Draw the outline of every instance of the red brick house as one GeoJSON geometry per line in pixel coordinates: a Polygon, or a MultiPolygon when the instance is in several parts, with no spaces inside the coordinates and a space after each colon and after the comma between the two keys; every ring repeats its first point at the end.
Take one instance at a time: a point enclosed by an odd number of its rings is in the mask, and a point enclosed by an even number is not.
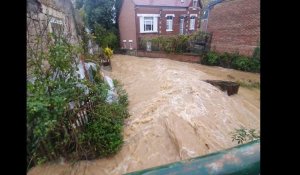
{"type": "Polygon", "coordinates": [[[260,0],[216,0],[209,3],[207,7],[203,8],[203,14],[201,18],[201,26],[199,30],[212,33],[211,50],[214,50],[218,52],[230,52],[228,53],[238,52],[243,55],[251,56],[255,48],[259,45],[260,35],[260,0]]]}
{"type": "Polygon", "coordinates": [[[139,38],[167,35],[189,34],[198,30],[200,26],[200,14],[202,6],[201,0],[123,0],[119,18],[120,42],[120,46],[124,49],[134,50],[138,49],[138,44],[139,38]]]}

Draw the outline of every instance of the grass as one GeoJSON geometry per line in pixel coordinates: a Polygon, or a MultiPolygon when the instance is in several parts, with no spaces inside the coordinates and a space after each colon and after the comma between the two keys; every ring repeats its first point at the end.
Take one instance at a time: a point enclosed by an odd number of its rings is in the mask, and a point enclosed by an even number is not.
{"type": "Polygon", "coordinates": [[[240,84],[241,87],[244,87],[250,89],[257,88],[255,89],[260,89],[260,82],[252,82],[251,80],[245,81],[237,80],[236,83],[240,84]]]}

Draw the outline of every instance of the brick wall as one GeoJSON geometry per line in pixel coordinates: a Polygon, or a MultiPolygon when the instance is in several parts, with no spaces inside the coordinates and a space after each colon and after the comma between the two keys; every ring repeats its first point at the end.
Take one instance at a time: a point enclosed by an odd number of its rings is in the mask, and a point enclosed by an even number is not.
{"type": "Polygon", "coordinates": [[[260,38],[260,0],[226,0],[219,4],[215,5],[213,9],[210,12],[208,22],[207,31],[213,33],[211,47],[211,49],[220,52],[233,52],[237,51],[241,54],[251,56],[255,47],[256,47],[260,38]]]}
{"type": "Polygon", "coordinates": [[[191,8],[170,8],[150,7],[137,7],[136,10],[136,14],[156,14],[160,14],[160,17],[158,19],[158,33],[140,33],[140,28],[139,17],[135,14],[136,26],[136,32],[137,38],[148,38],[155,37],[163,35],[178,35],[180,32],[180,17],[181,15],[185,15],[187,16],[184,21],[184,33],[186,34],[190,34],[198,30],[200,25],[199,23],[200,7],[199,7],[195,9],[191,8]],[[173,28],[172,26],[173,31],[166,31],[166,20],[167,22],[166,14],[172,14],[176,15],[173,18],[173,28]],[[195,20],[195,30],[189,30],[190,20],[190,14],[196,14],[197,16],[195,20]]]}
{"type": "Polygon", "coordinates": [[[137,56],[142,57],[159,58],[167,58],[173,60],[185,62],[198,63],[200,63],[201,59],[202,58],[198,55],[184,54],[169,54],[162,52],[157,52],[153,51],[151,52],[141,51],[137,51],[137,56]]]}
{"type": "Polygon", "coordinates": [[[129,46],[129,40],[132,40],[132,48],[135,49],[137,48],[137,43],[135,23],[135,7],[131,0],[124,0],[121,8],[119,17],[120,39],[120,46],[123,47],[123,40],[126,40],[126,47],[128,50],[129,46]]]}

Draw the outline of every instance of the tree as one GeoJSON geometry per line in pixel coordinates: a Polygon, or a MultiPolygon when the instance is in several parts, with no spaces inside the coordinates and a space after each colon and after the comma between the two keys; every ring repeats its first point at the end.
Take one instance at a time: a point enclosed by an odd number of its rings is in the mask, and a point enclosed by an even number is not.
{"type": "Polygon", "coordinates": [[[85,0],[76,0],[75,3],[75,8],[77,9],[81,9],[83,5],[85,0]]]}
{"type": "Polygon", "coordinates": [[[117,19],[119,14],[119,12],[121,5],[121,0],[76,0],[76,8],[79,9],[81,15],[85,23],[92,33],[96,38],[96,43],[103,47],[109,47],[114,49],[119,47],[118,28],[118,23],[117,19]]]}
{"type": "Polygon", "coordinates": [[[115,22],[116,20],[116,25],[117,29],[119,29],[118,22],[120,21],[118,20],[120,13],[120,11],[122,4],[123,1],[121,0],[116,0],[115,4],[116,12],[116,17],[115,22]]]}
{"type": "Polygon", "coordinates": [[[87,24],[93,33],[94,32],[95,26],[95,24],[99,24],[108,30],[116,26],[115,25],[114,23],[115,21],[115,9],[114,4],[115,6],[115,1],[113,0],[85,0],[84,3],[84,9],[86,13],[87,20],[87,24]]]}

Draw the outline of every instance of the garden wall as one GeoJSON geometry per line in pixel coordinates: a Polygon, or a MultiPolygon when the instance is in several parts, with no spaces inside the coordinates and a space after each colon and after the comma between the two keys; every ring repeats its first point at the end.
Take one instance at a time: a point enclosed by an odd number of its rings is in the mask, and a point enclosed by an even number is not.
{"type": "Polygon", "coordinates": [[[173,60],[185,62],[198,63],[200,63],[201,59],[202,58],[198,55],[190,54],[170,54],[162,52],[157,52],[153,51],[149,52],[145,51],[137,51],[137,56],[140,57],[160,58],[167,58],[173,60]]]}

